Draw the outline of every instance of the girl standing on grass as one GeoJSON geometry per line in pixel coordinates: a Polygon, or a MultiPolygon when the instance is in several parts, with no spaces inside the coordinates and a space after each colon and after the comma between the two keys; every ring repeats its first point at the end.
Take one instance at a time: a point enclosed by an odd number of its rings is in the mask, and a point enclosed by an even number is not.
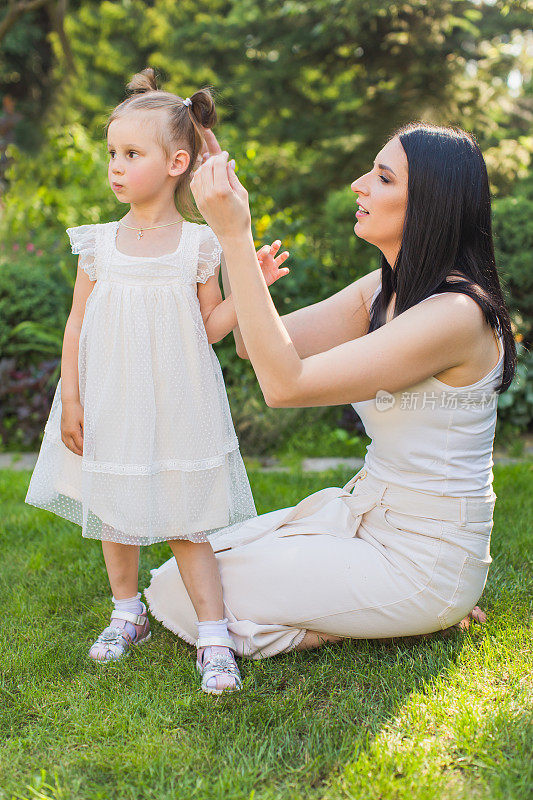
{"type": "MultiPolygon", "coordinates": [[[[205,135],[217,120],[211,93],[206,88],[185,99],[157,88],[154,71],[149,68],[134,76],[128,85],[130,96],[114,109],[106,125],[109,155],[108,180],[119,201],[130,205],[126,215],[117,221],[67,228],[73,252],[80,255],[71,311],[64,334],[61,372],[39,455],[25,501],[80,524],[84,537],[101,539],[114,605],[110,624],[98,637],[88,653],[97,663],[119,659],[133,646],[150,640],[150,623],[138,589],[139,546],[168,540],[198,618],[197,663],[204,691],[217,694],[242,687],[223,610],[221,582],[209,535],[222,528],[257,515],[233,425],[220,365],[211,345],[226,336],[237,324],[232,297],[222,300],[217,277],[222,249],[210,227],[184,218],[197,217],[190,189],[191,174],[206,149],[205,135]]],[[[288,253],[275,257],[278,242],[258,253],[267,286],[289,271],[280,267],[288,253]]]]}

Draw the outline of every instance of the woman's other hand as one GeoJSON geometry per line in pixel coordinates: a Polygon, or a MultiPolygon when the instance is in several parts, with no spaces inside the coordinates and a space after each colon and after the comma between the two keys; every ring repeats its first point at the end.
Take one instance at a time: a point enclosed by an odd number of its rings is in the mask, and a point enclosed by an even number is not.
{"type": "Polygon", "coordinates": [[[61,426],[61,437],[64,444],[73,452],[78,455],[83,455],[83,435],[84,413],[81,403],[77,401],[71,400],[62,403],[61,426]]]}
{"type": "Polygon", "coordinates": [[[265,245],[257,251],[257,255],[267,286],[269,286],[282,277],[286,275],[290,272],[289,268],[281,266],[289,256],[288,250],[276,256],[276,254],[281,246],[281,240],[276,240],[270,245],[265,245]]]}

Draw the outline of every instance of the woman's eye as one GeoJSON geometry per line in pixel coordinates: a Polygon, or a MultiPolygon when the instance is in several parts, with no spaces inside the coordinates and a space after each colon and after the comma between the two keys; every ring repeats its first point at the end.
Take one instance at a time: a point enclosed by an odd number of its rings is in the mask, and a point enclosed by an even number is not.
{"type": "Polygon", "coordinates": [[[380,175],[379,177],[383,182],[388,184],[391,181],[385,177],[386,176],[380,175]]]}

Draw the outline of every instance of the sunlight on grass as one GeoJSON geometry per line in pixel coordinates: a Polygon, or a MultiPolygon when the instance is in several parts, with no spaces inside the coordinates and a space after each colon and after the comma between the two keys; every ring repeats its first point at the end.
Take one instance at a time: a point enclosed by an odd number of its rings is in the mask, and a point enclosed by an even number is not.
{"type": "MultiPolygon", "coordinates": [[[[423,800],[436,797],[526,800],[533,778],[529,757],[532,748],[531,555],[530,534],[532,527],[531,464],[495,467],[496,512],[492,551],[494,559],[483,600],[489,622],[464,634],[380,641],[348,641],[316,651],[296,652],[263,661],[242,661],[244,693],[215,700],[200,693],[191,649],[155,622],[152,646],[133,652],[123,663],[100,666],[87,660],[87,648],[110,614],[110,598],[99,543],[81,539],[78,526],[23,504],[29,473],[0,472],[3,518],[0,588],[4,602],[0,642],[0,799],[163,800],[220,798],[226,800],[374,799],[423,800]]],[[[343,485],[351,474],[340,470],[326,474],[249,472],[259,513],[291,504],[324,485],[343,485]]],[[[162,543],[141,551],[141,585],[148,583],[150,569],[168,557],[168,547],[162,543]]]]}

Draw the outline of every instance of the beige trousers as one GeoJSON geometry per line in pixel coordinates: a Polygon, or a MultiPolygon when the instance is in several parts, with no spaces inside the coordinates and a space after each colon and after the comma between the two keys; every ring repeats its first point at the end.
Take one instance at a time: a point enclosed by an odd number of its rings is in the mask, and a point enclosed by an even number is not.
{"type": "MultiPolygon", "coordinates": [[[[428,633],[453,625],[471,611],[483,591],[491,559],[489,553],[496,494],[481,498],[440,496],[412,490],[378,480],[363,467],[343,488],[327,487],[307,497],[293,507],[276,510],[222,530],[210,537],[221,574],[228,627],[240,655],[255,658],[270,656],[293,649],[309,629],[348,638],[384,638],[428,633]]],[[[145,592],[151,612],[159,621],[190,644],[195,643],[197,618],[173,557],[153,572],[152,582],[145,592]]]]}

